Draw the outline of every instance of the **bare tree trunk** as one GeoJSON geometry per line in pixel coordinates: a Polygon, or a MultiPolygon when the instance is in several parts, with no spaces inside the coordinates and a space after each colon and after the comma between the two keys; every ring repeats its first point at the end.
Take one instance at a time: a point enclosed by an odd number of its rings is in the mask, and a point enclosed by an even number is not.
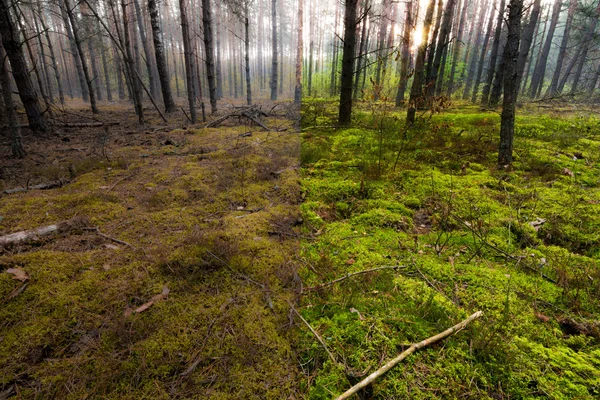
{"type": "Polygon", "coordinates": [[[454,91],[454,84],[456,68],[461,54],[461,49],[463,41],[464,30],[465,22],[468,6],[468,1],[465,0],[462,6],[462,10],[458,27],[457,37],[454,44],[451,69],[449,79],[447,95],[450,99],[454,91]]]}
{"type": "Polygon", "coordinates": [[[303,65],[303,6],[304,0],[298,0],[298,17],[297,40],[297,45],[295,73],[295,89],[294,100],[295,104],[300,105],[302,98],[302,77],[303,73],[302,69],[303,65]]]}
{"type": "Polygon", "coordinates": [[[549,30],[541,52],[536,64],[529,89],[529,95],[531,98],[535,98],[542,87],[546,69],[547,61],[551,48],[553,38],[560,14],[561,4],[561,0],[555,0],[555,2],[552,14],[549,30]]]}
{"type": "Polygon", "coordinates": [[[18,88],[19,94],[28,118],[30,128],[36,133],[46,133],[49,129],[39,104],[37,95],[30,77],[16,26],[13,20],[7,0],[0,0],[0,33],[3,47],[11,64],[13,76],[18,88]]]}
{"type": "Polygon", "coordinates": [[[413,1],[409,0],[406,4],[406,15],[404,25],[404,33],[402,37],[402,43],[400,67],[400,78],[397,92],[395,106],[399,107],[403,105],[405,100],[405,96],[408,80],[408,72],[410,60],[410,53],[411,37],[413,21],[412,15],[413,1]]]}
{"type": "Polygon", "coordinates": [[[143,107],[141,97],[140,79],[139,72],[137,72],[132,53],[131,51],[129,17],[127,9],[127,0],[121,0],[122,15],[123,23],[123,32],[124,42],[122,46],[125,50],[124,61],[126,72],[126,77],[130,85],[132,97],[139,124],[144,124],[144,118],[143,107]]]}
{"type": "Polygon", "coordinates": [[[429,32],[431,27],[435,5],[435,0],[430,0],[428,5],[424,22],[422,37],[423,38],[416,57],[413,81],[411,88],[409,103],[407,113],[407,124],[411,125],[414,124],[417,110],[423,103],[424,97],[423,88],[424,70],[425,58],[429,40],[429,32]]]}
{"type": "Polygon", "coordinates": [[[210,2],[210,0],[202,0],[203,30],[205,57],[205,63],[207,72],[206,76],[207,76],[209,92],[209,96],[211,107],[211,114],[217,113],[217,98],[216,79],[215,72],[213,39],[212,22],[212,12],[210,2]]]}
{"type": "Polygon", "coordinates": [[[22,144],[22,140],[21,133],[17,117],[14,103],[13,103],[11,87],[9,71],[7,66],[6,55],[2,42],[0,42],[0,85],[2,93],[3,105],[3,109],[2,111],[6,120],[10,132],[12,155],[16,158],[23,158],[26,154],[22,144]]]}
{"type": "Polygon", "coordinates": [[[308,0],[309,2],[310,17],[309,26],[309,49],[308,72],[308,83],[307,93],[310,98],[312,95],[312,80],[313,76],[314,54],[314,41],[315,9],[314,0],[308,0]]]}
{"type": "Polygon", "coordinates": [[[552,80],[547,92],[546,91],[546,96],[549,97],[556,95],[558,92],[558,86],[560,79],[562,68],[566,55],[567,48],[572,24],[574,15],[577,8],[578,0],[570,0],[567,18],[563,35],[559,51],[557,58],[557,63],[554,71],[552,80]]]}
{"type": "Polygon", "coordinates": [[[216,75],[217,95],[217,99],[221,99],[223,96],[223,83],[222,68],[221,45],[222,33],[221,29],[222,15],[221,1],[217,0],[216,2],[216,68],[216,75]]]}
{"type": "Polygon", "coordinates": [[[534,35],[539,18],[541,4],[541,0],[534,0],[533,7],[527,24],[523,30],[520,46],[517,64],[517,88],[520,88],[521,81],[525,70],[525,65],[534,39],[534,35]]]}
{"type": "Polygon", "coordinates": [[[344,31],[344,41],[342,61],[341,86],[339,113],[339,125],[349,125],[351,121],[352,107],[352,96],[356,37],[357,6],[358,0],[345,0],[344,31]]]}
{"type": "Polygon", "coordinates": [[[384,64],[385,53],[384,55],[388,24],[387,15],[389,11],[390,0],[383,0],[382,5],[381,13],[379,23],[379,32],[377,44],[377,64],[375,76],[374,101],[378,101],[383,87],[381,76],[382,76],[382,69],[384,64]]]}
{"type": "Polygon", "coordinates": [[[193,79],[194,75],[193,70],[192,50],[191,46],[187,12],[186,0],[179,0],[180,14],[182,30],[182,36],[184,51],[187,92],[190,114],[191,123],[195,124],[197,120],[196,114],[195,103],[194,86],[193,79]]]}
{"type": "Polygon", "coordinates": [[[48,27],[44,19],[42,12],[41,5],[39,5],[38,10],[38,15],[42,28],[44,31],[50,54],[50,57],[55,78],[57,84],[57,88],[59,96],[59,100],[61,104],[64,104],[64,92],[62,84],[60,77],[59,69],[55,54],[54,47],[50,36],[48,27]]]}
{"type": "MultiPolygon", "coordinates": [[[[362,14],[362,20],[361,37],[359,47],[359,51],[357,65],[354,82],[353,99],[355,102],[358,98],[359,86],[359,82],[362,70],[367,67],[363,64],[366,64],[365,60],[366,44],[368,39],[367,36],[367,15],[369,8],[369,0],[365,0],[363,4],[362,14]]],[[[336,55],[335,67],[332,71],[332,77],[333,75],[337,76],[337,57],[336,55]]],[[[337,46],[337,39],[335,42],[337,46]]]]}
{"type": "Polygon", "coordinates": [[[90,105],[93,113],[98,114],[99,112],[97,108],[96,101],[96,96],[95,91],[93,87],[93,83],[89,73],[86,60],[82,48],[78,30],[76,26],[75,16],[74,18],[73,10],[70,5],[69,0],[64,0],[64,7],[66,7],[66,12],[71,25],[74,40],[81,63],[81,67],[85,78],[87,89],[88,89],[90,105]]]}
{"type": "Polygon", "coordinates": [[[442,66],[442,58],[446,52],[449,41],[450,33],[452,25],[452,20],[454,13],[454,9],[456,4],[456,0],[448,0],[444,11],[437,43],[430,79],[428,85],[429,90],[427,92],[429,97],[433,96],[436,86],[441,87],[437,82],[439,74],[441,73],[443,78],[444,70],[439,68],[442,66]]]}
{"type": "Polygon", "coordinates": [[[277,20],[277,0],[271,0],[272,16],[272,60],[271,83],[271,100],[276,102],[278,95],[278,55],[277,20]]]}
{"type": "Polygon", "coordinates": [[[505,62],[504,94],[503,105],[503,110],[501,118],[500,140],[498,160],[498,165],[501,166],[511,164],[513,159],[513,146],[515,115],[515,109],[518,91],[517,80],[517,63],[519,51],[519,45],[521,30],[521,17],[523,6],[523,0],[510,0],[508,22],[508,35],[504,58],[505,62]]]}
{"type": "Polygon", "coordinates": [[[58,0],[59,7],[61,11],[61,15],[64,23],[68,39],[70,46],[73,59],[78,78],[81,91],[81,95],[84,102],[89,102],[89,93],[82,67],[81,59],[78,53],[78,47],[75,40],[73,32],[74,29],[71,25],[67,11],[63,0],[58,0]]]}
{"type": "Polygon", "coordinates": [[[156,0],[148,0],[148,6],[150,17],[154,47],[155,49],[155,56],[158,72],[165,112],[169,113],[175,111],[175,104],[172,97],[167,63],[165,57],[163,43],[161,37],[161,29],[156,0]]]}
{"type": "Polygon", "coordinates": [[[586,32],[581,49],[580,59],[575,72],[571,89],[571,94],[576,93],[583,68],[584,64],[587,60],[587,56],[591,42],[593,40],[596,28],[600,15],[600,3],[598,3],[597,7],[594,14],[592,15],[590,24],[586,32]]]}
{"type": "Polygon", "coordinates": [[[251,87],[250,66],[250,55],[249,57],[250,49],[250,45],[249,22],[249,9],[248,4],[249,0],[244,0],[244,19],[245,41],[244,40],[245,48],[245,65],[246,87],[246,92],[247,104],[250,105],[252,104],[252,91],[251,87]]]}
{"type": "Polygon", "coordinates": [[[104,41],[101,36],[100,40],[101,52],[101,57],[104,74],[104,79],[107,97],[108,102],[113,100],[112,95],[111,86],[110,73],[108,65],[108,62],[106,54],[106,47],[104,41]]]}
{"type": "Polygon", "coordinates": [[[483,74],[483,70],[485,62],[485,58],[489,42],[494,25],[494,8],[490,6],[490,14],[488,20],[488,25],[486,30],[486,34],[482,45],[475,79],[471,96],[471,102],[475,103],[477,99],[477,95],[479,91],[479,88],[483,74]]]}
{"type": "Polygon", "coordinates": [[[489,102],[489,96],[492,86],[494,76],[496,69],[500,46],[505,9],[505,0],[501,0],[500,6],[498,10],[498,14],[492,46],[487,76],[482,93],[481,104],[485,108],[489,102]]]}
{"type": "Polygon", "coordinates": [[[471,52],[468,62],[468,68],[467,75],[463,91],[462,99],[467,100],[472,90],[473,84],[477,69],[477,58],[480,52],[483,41],[483,30],[485,15],[489,2],[482,2],[479,12],[477,23],[477,27],[473,26],[473,32],[476,37],[475,42],[475,46],[471,52]]]}

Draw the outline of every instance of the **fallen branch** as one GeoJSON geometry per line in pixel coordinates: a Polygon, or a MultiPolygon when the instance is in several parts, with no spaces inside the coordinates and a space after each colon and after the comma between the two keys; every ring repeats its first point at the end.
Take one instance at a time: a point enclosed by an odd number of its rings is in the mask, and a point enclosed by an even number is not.
{"type": "Polygon", "coordinates": [[[75,229],[81,228],[86,225],[88,220],[87,217],[75,217],[71,219],[56,224],[18,232],[0,237],[0,249],[1,249],[11,246],[36,242],[46,237],[58,234],[75,229]]]}
{"type": "Polygon", "coordinates": [[[126,242],[109,236],[104,234],[100,231],[98,227],[87,227],[83,229],[85,230],[94,232],[98,235],[106,239],[125,246],[135,250],[135,247],[134,247],[130,244],[126,242]]]}
{"type": "Polygon", "coordinates": [[[61,127],[70,128],[76,128],[97,127],[102,127],[115,126],[120,125],[120,122],[116,121],[113,121],[109,122],[99,122],[77,123],[64,123],[60,124],[61,127]]]}
{"type": "Polygon", "coordinates": [[[234,117],[241,118],[245,118],[253,122],[261,127],[267,131],[271,131],[264,123],[260,121],[259,116],[267,116],[266,113],[255,106],[245,106],[243,107],[235,108],[234,111],[215,120],[207,124],[205,128],[211,128],[218,127],[222,123],[228,119],[234,117]]]}
{"type": "Polygon", "coordinates": [[[379,267],[367,270],[355,272],[355,273],[348,274],[345,276],[326,283],[311,287],[306,288],[301,292],[304,294],[311,291],[318,291],[350,278],[359,275],[378,271],[391,269],[396,270],[406,268],[405,266],[382,266],[384,267],[379,267]]]}
{"type": "Polygon", "coordinates": [[[59,181],[54,181],[47,183],[24,187],[20,187],[11,189],[4,190],[4,194],[11,194],[23,192],[31,190],[46,190],[61,187],[65,184],[70,182],[68,181],[57,180],[59,181]]]}
{"type": "Polygon", "coordinates": [[[315,336],[327,353],[332,362],[337,365],[338,363],[334,356],[333,355],[329,350],[322,338],[320,336],[312,327],[301,315],[295,308],[289,300],[288,299],[288,303],[294,312],[302,321],[309,329],[312,333],[315,336]]]}
{"type": "Polygon", "coordinates": [[[373,382],[378,378],[383,375],[403,360],[413,353],[420,349],[435,343],[465,328],[469,323],[478,318],[483,314],[482,311],[478,311],[465,320],[454,326],[434,336],[412,345],[410,347],[395,358],[389,361],[379,369],[371,374],[360,382],[349,389],[336,399],[341,400],[347,399],[360,390],[373,382]]]}

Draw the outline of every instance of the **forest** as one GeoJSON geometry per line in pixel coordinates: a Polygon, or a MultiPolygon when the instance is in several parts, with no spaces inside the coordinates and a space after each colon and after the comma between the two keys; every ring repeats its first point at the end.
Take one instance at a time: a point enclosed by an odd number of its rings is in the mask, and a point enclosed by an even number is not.
{"type": "Polygon", "coordinates": [[[0,0],[0,399],[599,399],[600,391],[600,0],[0,0]]]}

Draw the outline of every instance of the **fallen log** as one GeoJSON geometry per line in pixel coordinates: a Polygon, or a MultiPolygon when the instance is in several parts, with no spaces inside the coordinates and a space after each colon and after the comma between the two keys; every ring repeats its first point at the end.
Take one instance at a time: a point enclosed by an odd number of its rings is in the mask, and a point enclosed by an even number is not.
{"type": "Polygon", "coordinates": [[[116,121],[112,121],[110,122],[95,122],[73,123],[65,123],[59,124],[59,126],[67,128],[79,128],[94,127],[115,126],[120,125],[120,122],[116,121]]]}
{"type": "Polygon", "coordinates": [[[337,397],[337,400],[343,400],[349,398],[363,388],[367,386],[384,374],[410,355],[420,349],[435,343],[465,328],[469,323],[478,318],[483,314],[482,311],[478,311],[465,320],[450,328],[434,336],[417,343],[411,345],[410,347],[395,358],[389,361],[380,368],[342,394],[341,396],[337,397]]]}
{"type": "Polygon", "coordinates": [[[88,225],[88,217],[79,216],[56,224],[46,226],[14,233],[8,235],[0,236],[0,250],[11,246],[34,243],[39,241],[47,237],[73,230],[81,229],[88,225]]]}
{"type": "Polygon", "coordinates": [[[33,190],[46,190],[61,187],[65,184],[70,183],[67,181],[57,180],[59,181],[54,181],[47,183],[40,184],[32,186],[14,188],[12,189],[8,189],[3,191],[4,194],[11,194],[33,190]]]}

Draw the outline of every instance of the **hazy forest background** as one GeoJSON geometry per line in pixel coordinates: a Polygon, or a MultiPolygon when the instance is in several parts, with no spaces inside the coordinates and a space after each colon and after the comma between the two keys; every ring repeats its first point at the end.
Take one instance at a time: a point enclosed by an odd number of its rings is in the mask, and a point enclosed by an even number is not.
{"type": "Polygon", "coordinates": [[[131,399],[186,398],[355,398],[592,399],[600,397],[600,123],[600,1],[594,0],[95,0],[0,0],[0,398],[131,399]]]}

